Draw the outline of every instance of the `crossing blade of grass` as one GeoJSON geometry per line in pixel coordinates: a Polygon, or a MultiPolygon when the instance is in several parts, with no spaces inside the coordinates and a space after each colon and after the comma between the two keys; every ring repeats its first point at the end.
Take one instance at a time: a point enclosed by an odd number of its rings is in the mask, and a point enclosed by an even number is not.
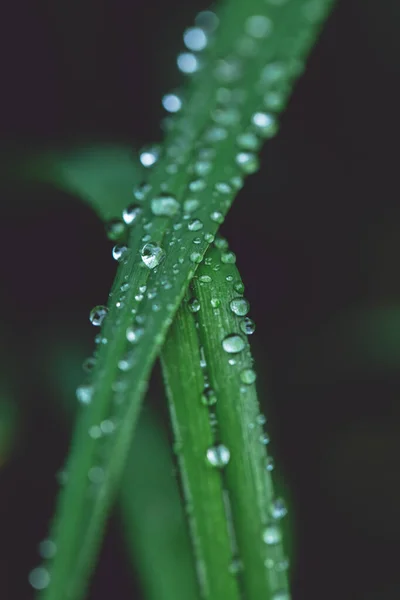
{"type": "Polygon", "coordinates": [[[173,474],[174,466],[172,455],[165,433],[157,421],[155,414],[148,409],[141,413],[135,438],[129,453],[119,498],[123,530],[127,548],[139,577],[146,600],[195,600],[199,598],[194,559],[192,554],[185,516],[176,479],[173,474]]]}
{"type": "Polygon", "coordinates": [[[197,566],[197,572],[201,590],[201,597],[205,599],[222,600],[226,598],[237,600],[241,598],[238,582],[229,569],[233,562],[235,555],[224,498],[223,482],[220,473],[206,462],[206,450],[214,445],[214,436],[211,428],[208,409],[200,400],[204,391],[204,379],[201,363],[200,349],[194,319],[189,307],[190,297],[186,297],[179,309],[163,347],[162,358],[163,371],[169,402],[170,412],[177,450],[182,483],[190,525],[192,540],[197,566]]]}
{"type": "Polygon", "coordinates": [[[101,330],[93,374],[85,398],[90,399],[78,419],[66,468],[68,480],[60,495],[51,533],[57,548],[56,556],[40,570],[42,586],[41,600],[80,600],[84,595],[100,543],[106,517],[118,488],[151,368],[189,283],[242,183],[243,177],[257,170],[258,162],[254,150],[276,131],[276,118],[264,113],[266,95],[274,92],[276,113],[283,109],[295,80],[303,69],[305,59],[332,4],[331,0],[319,0],[311,5],[304,0],[292,0],[288,4],[268,6],[259,0],[243,3],[238,0],[227,0],[221,7],[219,32],[204,53],[202,67],[187,86],[187,98],[181,113],[169,126],[161,158],[157,161],[158,150],[142,152],[142,161],[155,160],[145,199],[143,187],[135,190],[135,198],[142,203],[141,216],[131,229],[128,247],[119,250],[120,265],[108,302],[108,313],[101,330]],[[253,37],[250,53],[236,42],[244,37],[243,22],[253,37]],[[259,38],[259,23],[267,24],[268,39],[259,38]],[[247,20],[266,12],[271,15],[269,19],[247,20]]]}
{"type": "Polygon", "coordinates": [[[234,563],[243,595],[246,600],[256,600],[260,598],[289,599],[288,583],[279,517],[284,516],[286,510],[282,500],[275,497],[273,485],[268,468],[270,461],[266,451],[267,435],[263,429],[264,417],[260,413],[255,384],[256,375],[250,350],[244,331],[251,332],[254,326],[246,316],[249,306],[242,293],[243,287],[232,253],[214,247],[209,250],[192,281],[192,296],[189,302],[197,310],[194,314],[190,312],[187,302],[181,305],[163,348],[162,361],[169,397],[173,426],[180,451],[179,458],[186,496],[191,508],[193,546],[198,550],[210,546],[210,551],[221,558],[218,564],[212,556],[205,560],[205,574],[216,577],[221,587],[203,594],[203,598],[230,598],[228,584],[231,574],[228,567],[234,563]],[[227,529],[232,530],[236,548],[228,564],[222,541],[227,529]],[[221,511],[222,518],[215,519],[212,512],[221,502],[223,490],[231,509],[231,516],[221,511]],[[208,477],[218,478],[220,485],[216,488],[203,486],[208,477]],[[200,368],[200,346],[203,350],[203,367],[200,368]],[[219,568],[213,573],[207,570],[217,563],[219,568]],[[210,400],[208,408],[202,404],[201,398],[210,400]],[[216,468],[206,464],[207,455],[216,468]],[[202,371],[205,375],[205,387],[200,375],[202,371]],[[214,424],[210,432],[210,420],[214,424]]]}

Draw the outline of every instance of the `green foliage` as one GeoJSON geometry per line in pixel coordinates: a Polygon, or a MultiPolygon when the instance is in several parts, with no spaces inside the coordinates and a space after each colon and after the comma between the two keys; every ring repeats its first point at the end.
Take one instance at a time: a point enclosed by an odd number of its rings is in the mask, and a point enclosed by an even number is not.
{"type": "MultiPolygon", "coordinates": [[[[219,12],[220,27],[201,56],[201,68],[193,74],[182,95],[184,102],[180,113],[165,124],[166,137],[162,148],[149,149],[147,156],[155,162],[145,183],[134,190],[137,205],[134,220],[127,229],[128,242],[114,248],[114,256],[120,263],[106,309],[102,307],[93,321],[101,326],[92,374],[79,393],[84,405],[78,416],[66,468],[67,484],[62,488],[51,532],[58,551],[44,568],[49,570],[51,583],[40,594],[41,600],[83,599],[98,550],[107,516],[119,487],[152,366],[190,283],[245,177],[258,169],[257,152],[263,141],[277,132],[277,114],[284,109],[295,80],[302,73],[308,53],[331,6],[332,0],[293,0],[286,2],[252,0],[246,3],[232,0],[223,3],[219,12]]],[[[245,565],[251,565],[240,584],[216,567],[221,560],[225,565],[230,541],[223,530],[221,478],[216,472],[198,482],[199,499],[211,495],[216,502],[214,517],[222,548],[213,548],[207,533],[212,528],[202,500],[196,506],[197,522],[203,533],[198,535],[204,547],[198,549],[214,587],[202,590],[212,598],[239,597],[243,592],[248,600],[277,592],[276,600],[288,598],[285,570],[272,570],[267,577],[265,565],[283,561],[278,529],[270,530],[268,509],[273,498],[271,482],[265,471],[265,454],[254,386],[243,382],[243,370],[252,368],[246,342],[236,349],[239,355],[234,377],[221,349],[221,331],[242,336],[225,344],[225,349],[243,339],[238,322],[227,308],[230,295],[216,282],[214,292],[224,300],[220,313],[199,311],[199,337],[204,348],[209,376],[221,401],[215,405],[221,436],[235,459],[227,466],[224,477],[230,495],[239,551],[245,565]],[[247,403],[243,401],[242,385],[246,386],[247,403]],[[218,335],[210,335],[214,326],[218,335]]],[[[110,193],[110,208],[104,209],[104,185],[99,179],[88,177],[69,158],[60,169],[54,161],[49,179],[93,202],[102,218],[115,216],[114,191],[110,193]]],[[[185,394],[197,395],[202,385],[201,373],[188,362],[184,373],[174,373],[167,358],[180,349],[168,340],[166,371],[170,397],[184,399],[185,394]],[[187,389],[184,379],[194,378],[193,390],[187,389]]],[[[192,324],[182,326],[179,318],[176,332],[196,358],[198,344],[192,324]]],[[[211,443],[211,433],[199,406],[198,428],[188,421],[189,435],[211,443]]],[[[202,446],[195,446],[184,470],[191,486],[202,446]]],[[[201,305],[209,303],[208,291],[195,278],[194,289],[201,305]]],[[[177,414],[176,429],[182,435],[184,403],[177,414]]],[[[227,256],[222,271],[233,269],[227,256]]],[[[142,151],[142,163],[148,162],[142,151]]]]}

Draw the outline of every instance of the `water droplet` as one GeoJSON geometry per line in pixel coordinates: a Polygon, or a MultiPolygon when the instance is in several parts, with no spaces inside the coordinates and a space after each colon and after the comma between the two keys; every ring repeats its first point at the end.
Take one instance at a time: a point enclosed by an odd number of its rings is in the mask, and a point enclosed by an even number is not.
{"type": "Polygon", "coordinates": [[[236,162],[243,172],[247,174],[251,174],[257,171],[259,167],[259,161],[257,155],[251,152],[239,152],[235,158],[236,162]]]}
{"type": "Polygon", "coordinates": [[[184,211],[188,213],[194,212],[199,206],[199,201],[196,199],[189,199],[185,201],[183,205],[184,211]]]}
{"type": "Polygon", "coordinates": [[[208,174],[211,170],[212,166],[212,163],[208,161],[202,160],[203,161],[198,160],[194,165],[193,169],[195,174],[199,176],[203,176],[208,174]]]}
{"type": "Polygon", "coordinates": [[[275,570],[279,572],[283,572],[287,570],[289,567],[289,561],[287,558],[283,558],[282,560],[277,561],[276,565],[275,566],[275,570]]]}
{"type": "Polygon", "coordinates": [[[263,445],[267,445],[270,441],[269,435],[267,433],[263,433],[262,435],[261,433],[259,440],[263,445]]]}
{"type": "Polygon", "coordinates": [[[287,508],[285,502],[283,498],[279,497],[279,498],[274,499],[270,507],[270,512],[273,519],[281,519],[287,515],[287,508]]]}
{"type": "Polygon", "coordinates": [[[210,142],[216,142],[224,140],[227,137],[228,133],[226,129],[221,127],[212,127],[206,132],[205,137],[205,139],[210,142]]]}
{"type": "Polygon", "coordinates": [[[232,192],[232,188],[228,183],[224,182],[217,182],[215,185],[215,190],[220,193],[223,194],[228,194],[232,192]]]}
{"type": "Polygon", "coordinates": [[[232,560],[229,566],[229,572],[234,575],[237,574],[243,570],[243,565],[242,561],[238,558],[236,558],[232,560]]]}
{"type": "Polygon", "coordinates": [[[189,310],[193,313],[197,313],[200,310],[201,306],[199,300],[196,298],[190,298],[192,299],[188,300],[188,306],[189,310]]]}
{"type": "Polygon", "coordinates": [[[262,414],[261,414],[257,416],[256,420],[258,424],[263,425],[266,423],[266,417],[262,414]]]}
{"type": "Polygon", "coordinates": [[[190,261],[194,263],[198,264],[202,262],[202,254],[201,254],[198,252],[194,252],[190,254],[190,261]]]}
{"type": "Polygon", "coordinates": [[[159,265],[165,257],[165,251],[161,247],[156,245],[152,243],[148,243],[143,246],[141,253],[141,258],[143,262],[149,269],[153,269],[159,265]]]}
{"type": "Polygon", "coordinates": [[[105,434],[112,434],[115,429],[115,425],[113,422],[113,421],[107,419],[101,422],[100,427],[101,431],[105,434]]]}
{"type": "Polygon", "coordinates": [[[255,331],[255,324],[253,320],[247,317],[241,321],[239,326],[240,326],[241,331],[247,335],[252,335],[255,331]]]}
{"type": "Polygon", "coordinates": [[[266,470],[270,472],[273,471],[275,464],[274,466],[274,461],[273,457],[268,457],[266,463],[266,470]]]}
{"type": "Polygon", "coordinates": [[[232,312],[238,316],[246,316],[249,311],[250,306],[249,303],[245,298],[241,297],[242,298],[236,298],[232,300],[231,301],[229,305],[232,312]]]}
{"type": "Polygon", "coordinates": [[[218,236],[215,241],[215,246],[219,249],[224,250],[228,248],[228,242],[225,238],[218,236]]]}
{"type": "Polygon", "coordinates": [[[213,467],[222,468],[228,464],[230,459],[230,452],[228,448],[222,444],[218,444],[220,445],[213,446],[208,449],[206,455],[208,463],[213,467]]]}
{"type": "Polygon", "coordinates": [[[234,285],[233,287],[236,292],[241,294],[244,293],[245,288],[243,283],[241,282],[243,281],[237,281],[234,285]]]}
{"type": "Polygon", "coordinates": [[[123,210],[122,215],[123,221],[128,225],[132,225],[137,221],[140,216],[142,212],[142,208],[135,204],[131,204],[123,210]]]}
{"type": "Polygon", "coordinates": [[[195,22],[197,26],[202,28],[205,31],[210,33],[215,31],[219,24],[219,20],[216,14],[211,11],[208,10],[199,12],[195,19],[195,22]]]}
{"type": "Polygon", "coordinates": [[[211,388],[207,388],[203,393],[201,399],[202,404],[207,406],[211,406],[215,405],[217,401],[217,397],[214,390],[211,388]]]}
{"type": "Polygon", "coordinates": [[[279,111],[283,109],[285,101],[285,97],[282,93],[275,91],[267,91],[263,98],[264,107],[270,110],[279,111]]]}
{"type": "Polygon", "coordinates": [[[237,136],[236,140],[239,147],[244,150],[251,150],[256,151],[260,146],[260,141],[258,137],[254,133],[250,132],[243,132],[237,136]]]}
{"type": "Polygon", "coordinates": [[[159,196],[152,199],[151,204],[151,209],[154,215],[159,216],[174,216],[179,211],[180,207],[179,203],[173,195],[167,194],[163,194],[159,196]]]}
{"type": "Polygon", "coordinates": [[[268,113],[261,112],[257,112],[252,115],[251,121],[256,130],[259,134],[265,137],[273,137],[277,133],[278,129],[278,124],[276,118],[272,115],[268,113]]]}
{"type": "Polygon", "coordinates": [[[255,15],[248,18],[245,23],[245,29],[248,34],[257,39],[261,39],[267,37],[271,33],[272,29],[272,22],[269,18],[264,15],[255,15]]]}
{"type": "Polygon", "coordinates": [[[212,307],[215,309],[220,307],[221,306],[221,302],[219,298],[214,298],[216,297],[212,298],[211,298],[210,302],[212,307]]]}
{"type": "Polygon", "coordinates": [[[77,399],[80,403],[85,405],[90,404],[93,394],[93,387],[90,385],[81,385],[77,387],[76,391],[76,395],[77,399]]]}
{"type": "Polygon", "coordinates": [[[212,282],[212,278],[210,276],[206,275],[203,275],[199,277],[199,281],[202,283],[210,283],[212,282]]]}
{"type": "Polygon", "coordinates": [[[210,219],[214,222],[221,224],[224,220],[224,217],[222,213],[218,211],[213,211],[210,216],[210,219]]]}
{"type": "Polygon", "coordinates": [[[229,108],[217,108],[212,111],[211,115],[213,120],[220,125],[227,126],[238,124],[240,120],[240,114],[239,110],[233,107],[229,108]]]}
{"type": "Polygon", "coordinates": [[[207,43],[207,37],[203,29],[199,27],[192,27],[185,30],[183,37],[186,46],[189,50],[196,51],[201,51],[206,47],[207,43]]]}
{"type": "Polygon", "coordinates": [[[267,64],[261,71],[260,79],[261,83],[265,85],[270,85],[275,84],[279,82],[286,76],[287,72],[287,68],[285,64],[281,62],[275,62],[267,64]]]}
{"type": "Polygon", "coordinates": [[[144,183],[139,184],[136,188],[134,188],[133,194],[136,199],[140,201],[144,200],[144,199],[150,191],[151,189],[151,185],[143,182],[144,183]]]}
{"type": "Polygon", "coordinates": [[[253,384],[256,380],[256,374],[254,370],[250,368],[241,371],[240,376],[241,381],[246,384],[249,385],[253,384]]]}
{"type": "Polygon", "coordinates": [[[36,590],[40,590],[45,589],[49,585],[50,581],[50,575],[47,569],[43,567],[37,567],[30,572],[28,577],[30,585],[36,590]]]}
{"type": "Polygon", "coordinates": [[[141,163],[144,167],[148,168],[152,166],[156,163],[159,158],[160,154],[160,147],[155,145],[156,146],[151,146],[143,148],[139,154],[139,158],[141,163]]]}
{"type": "Polygon", "coordinates": [[[191,231],[198,231],[202,229],[203,228],[203,224],[201,220],[197,219],[192,219],[188,224],[188,229],[191,231]]]}
{"type": "Polygon", "coordinates": [[[199,60],[194,54],[185,52],[178,55],[177,60],[177,64],[180,71],[185,74],[189,75],[195,73],[199,68],[199,60]]]}
{"type": "Polygon", "coordinates": [[[112,256],[115,260],[119,262],[123,260],[124,256],[126,259],[126,255],[128,251],[128,247],[125,245],[120,245],[118,244],[113,247],[112,252],[112,256]]]}
{"type": "Polygon", "coordinates": [[[196,180],[192,180],[189,184],[189,189],[192,191],[201,191],[205,189],[206,187],[206,182],[202,179],[194,179],[196,180]]]}
{"type": "Polygon", "coordinates": [[[272,597],[271,600],[291,600],[291,596],[289,592],[285,590],[280,591],[276,592],[275,592],[272,597]]]}
{"type": "Polygon", "coordinates": [[[216,237],[211,233],[208,232],[204,234],[204,238],[207,243],[212,243],[216,237]]]}
{"type": "Polygon", "coordinates": [[[165,110],[166,110],[171,113],[175,113],[182,109],[182,101],[180,97],[176,94],[172,93],[168,93],[170,94],[165,94],[162,98],[162,104],[165,110]]]}
{"type": "Polygon", "coordinates": [[[221,262],[225,264],[235,264],[236,262],[236,256],[233,252],[229,251],[228,252],[224,252],[221,256],[221,262]]]}
{"type": "Polygon", "coordinates": [[[100,305],[96,305],[90,312],[89,318],[92,325],[97,326],[101,326],[104,320],[108,313],[108,309],[106,306],[100,305]]]}
{"type": "Polygon", "coordinates": [[[91,482],[95,484],[99,484],[103,482],[105,478],[105,473],[103,468],[98,466],[97,466],[90,468],[88,473],[88,477],[91,482]]]}
{"type": "Polygon", "coordinates": [[[135,344],[140,340],[144,333],[144,329],[142,328],[137,328],[132,325],[126,329],[126,338],[130,343],[135,344]]]}
{"type": "Polygon", "coordinates": [[[214,71],[214,75],[217,80],[224,84],[228,83],[232,83],[239,80],[242,76],[243,72],[243,64],[241,59],[236,56],[228,57],[223,59],[219,59],[216,64],[214,71]]]}
{"type": "Polygon", "coordinates": [[[46,559],[50,559],[54,557],[57,551],[57,547],[55,543],[50,539],[46,539],[39,543],[39,553],[42,558],[46,559]]]}
{"type": "Polygon", "coordinates": [[[239,335],[235,334],[231,334],[224,338],[222,345],[224,350],[229,353],[237,353],[241,351],[245,348],[246,344],[243,338],[239,335]]]}
{"type": "Polygon", "coordinates": [[[280,528],[275,525],[272,524],[265,527],[262,536],[263,541],[268,545],[273,545],[277,544],[282,541],[282,536],[280,528]]]}
{"type": "Polygon", "coordinates": [[[106,230],[106,234],[109,240],[114,241],[118,241],[123,238],[126,232],[126,226],[121,220],[117,219],[113,219],[108,221],[105,226],[106,230]]]}

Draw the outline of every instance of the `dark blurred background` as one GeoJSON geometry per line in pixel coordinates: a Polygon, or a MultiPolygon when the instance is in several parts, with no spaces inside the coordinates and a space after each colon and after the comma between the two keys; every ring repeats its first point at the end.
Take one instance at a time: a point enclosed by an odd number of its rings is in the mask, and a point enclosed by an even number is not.
{"type": "MultiPolygon", "coordinates": [[[[400,597],[398,559],[400,552],[400,315],[398,164],[400,85],[400,6],[397,0],[341,0],[327,25],[281,120],[281,133],[262,150],[261,170],[247,181],[222,228],[236,254],[258,331],[253,337],[263,403],[268,416],[276,467],[289,491],[290,511],[296,528],[292,577],[294,600],[335,599],[371,600],[400,597]]],[[[4,173],[0,185],[0,381],[0,597],[5,600],[27,600],[33,598],[26,574],[38,562],[36,545],[46,534],[58,486],[55,474],[62,466],[68,446],[70,426],[60,405],[65,389],[80,382],[80,361],[92,351],[93,332],[87,317],[91,306],[105,301],[116,269],[101,223],[92,211],[75,198],[45,185],[17,182],[4,173]]],[[[18,0],[4,4],[0,26],[0,129],[3,164],[12,156],[75,142],[126,144],[134,148],[163,138],[159,123],[164,113],[159,98],[181,82],[174,59],[183,45],[181,35],[198,11],[210,7],[201,1],[86,0],[54,3],[49,0],[18,0]]],[[[118,518],[112,518],[89,599],[140,597],[139,584],[124,553],[118,518]]],[[[158,370],[151,385],[152,404],[167,419],[158,370]]]]}

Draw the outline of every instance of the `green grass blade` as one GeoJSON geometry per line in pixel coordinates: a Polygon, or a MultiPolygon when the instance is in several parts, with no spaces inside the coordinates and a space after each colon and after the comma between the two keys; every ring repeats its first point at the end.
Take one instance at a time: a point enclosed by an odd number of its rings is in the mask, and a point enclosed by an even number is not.
{"type": "Polygon", "coordinates": [[[232,565],[236,566],[238,586],[246,600],[257,600],[261,598],[289,599],[286,558],[282,546],[282,530],[278,518],[284,515],[286,509],[281,500],[276,498],[270,473],[268,467],[271,463],[266,451],[267,434],[263,431],[264,417],[260,413],[255,384],[255,372],[248,342],[242,328],[251,331],[252,323],[247,320],[248,303],[243,296],[243,285],[236,267],[232,262],[235,256],[226,249],[210,248],[192,281],[191,301],[182,303],[162,351],[162,360],[169,397],[173,427],[180,451],[179,456],[186,497],[190,499],[193,543],[200,557],[204,548],[210,548],[210,556],[205,558],[204,574],[212,581],[214,575],[221,588],[203,590],[203,598],[231,598],[228,585],[233,581],[232,565]],[[222,471],[207,464],[206,457],[212,448],[231,454],[222,471]],[[226,555],[226,541],[222,536],[233,529],[234,542],[229,561],[226,555]],[[205,486],[203,481],[212,476],[220,480],[219,487],[205,486]],[[223,493],[230,506],[231,515],[227,515],[221,508],[223,493]],[[208,408],[200,400],[205,397],[213,399],[208,408]],[[194,315],[188,308],[193,301],[198,303],[194,315]],[[226,347],[237,351],[228,353],[223,346],[224,339],[226,347]],[[200,346],[202,350],[203,363],[200,367],[200,346]],[[220,508],[218,519],[212,513],[220,508]],[[217,564],[218,570],[209,571],[217,564]]]}
{"type": "Polygon", "coordinates": [[[176,443],[182,483],[190,525],[193,547],[196,558],[198,578],[201,588],[201,597],[210,600],[222,600],[226,598],[239,600],[241,596],[237,580],[229,570],[234,561],[235,555],[224,499],[223,481],[219,472],[206,462],[206,450],[214,445],[214,437],[211,427],[207,407],[200,402],[204,389],[204,378],[201,366],[200,349],[193,315],[189,309],[187,297],[178,310],[177,316],[172,325],[163,348],[162,359],[164,377],[169,400],[170,412],[176,443]]]}
{"type": "Polygon", "coordinates": [[[121,491],[119,496],[123,530],[128,550],[141,581],[146,600],[198,600],[198,589],[185,516],[180,498],[177,482],[173,475],[174,464],[172,458],[172,452],[165,435],[156,418],[148,409],[141,413],[135,438],[128,457],[121,491]]]}
{"type": "Polygon", "coordinates": [[[163,193],[172,194],[181,209],[184,200],[196,200],[199,206],[189,215],[186,209],[169,218],[155,215],[150,202],[144,202],[141,220],[131,230],[128,250],[122,258],[108,303],[109,312],[102,331],[93,374],[91,403],[83,410],[76,427],[67,464],[68,482],[61,492],[51,534],[58,550],[53,560],[45,567],[50,583],[40,594],[41,600],[79,600],[83,597],[101,540],[104,523],[118,488],[151,368],[191,278],[230,206],[237,189],[242,185],[242,177],[258,169],[257,155],[243,151],[243,138],[238,153],[238,136],[252,132],[258,148],[264,138],[271,136],[275,128],[265,127],[265,119],[253,116],[265,109],[265,95],[275,89],[281,100],[276,110],[282,110],[295,79],[299,75],[324,18],[332,4],[331,0],[320,0],[311,6],[321,9],[313,14],[303,11],[310,3],[294,0],[283,6],[268,6],[258,0],[246,3],[232,0],[222,6],[220,32],[204,56],[203,67],[187,86],[187,98],[183,110],[170,127],[161,157],[149,177],[151,188],[148,201],[163,193]],[[249,17],[267,12],[271,15],[273,26],[267,39],[254,38],[255,55],[237,48],[237,41],[243,37],[243,23],[249,17]],[[163,245],[166,259],[154,269],[148,269],[140,258],[145,236],[149,236],[152,243],[163,245]],[[143,334],[136,345],[127,339],[127,330],[133,326],[143,334]],[[198,231],[191,229],[187,223],[195,218],[202,225],[198,231]],[[104,422],[112,424],[112,433],[104,435],[101,427],[104,422]],[[210,165],[204,170],[204,155],[210,165]]]}

